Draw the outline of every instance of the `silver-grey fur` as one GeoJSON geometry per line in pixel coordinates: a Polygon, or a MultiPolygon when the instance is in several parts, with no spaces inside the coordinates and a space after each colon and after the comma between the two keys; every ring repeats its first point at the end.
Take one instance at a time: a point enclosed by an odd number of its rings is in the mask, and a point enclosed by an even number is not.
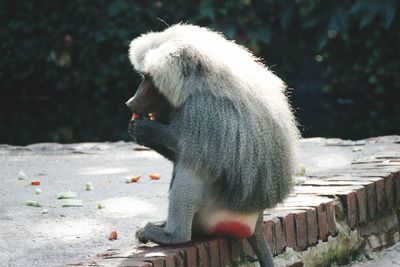
{"type": "Polygon", "coordinates": [[[186,162],[196,169],[203,168],[209,171],[209,179],[221,185],[216,189],[223,189],[217,192],[231,208],[244,211],[259,210],[272,207],[284,199],[290,190],[296,155],[296,144],[299,135],[294,118],[284,93],[285,84],[256,58],[243,47],[225,39],[222,35],[197,26],[178,24],[162,32],[145,34],[133,41],[130,46],[130,58],[136,70],[151,74],[155,84],[160,91],[177,109],[171,119],[171,125],[179,128],[179,159],[186,162]]]}
{"type": "Polygon", "coordinates": [[[249,240],[260,259],[261,266],[272,266],[272,257],[261,230],[262,211],[275,205],[283,200],[291,190],[292,177],[296,164],[296,150],[299,134],[293,114],[285,94],[286,85],[245,48],[206,28],[191,25],[177,24],[161,32],[145,34],[133,40],[130,46],[129,57],[137,72],[149,74],[157,88],[173,106],[169,126],[147,120],[140,120],[131,125],[130,134],[144,143],[153,143],[165,147],[174,153],[174,170],[170,196],[170,204],[167,222],[163,226],[150,224],[138,232],[139,239],[143,241],[150,240],[163,244],[186,243],[191,237],[193,219],[204,207],[208,207],[246,214],[260,214],[254,235],[249,240]]]}

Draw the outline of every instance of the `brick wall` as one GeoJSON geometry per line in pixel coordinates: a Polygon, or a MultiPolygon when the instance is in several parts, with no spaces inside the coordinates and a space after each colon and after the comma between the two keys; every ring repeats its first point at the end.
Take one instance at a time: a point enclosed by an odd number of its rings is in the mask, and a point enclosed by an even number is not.
{"type": "MultiPolygon", "coordinates": [[[[315,172],[303,177],[296,177],[296,185],[292,194],[286,201],[275,208],[264,212],[264,232],[274,255],[279,255],[291,247],[295,251],[304,251],[318,243],[327,241],[329,236],[335,237],[338,233],[337,225],[339,220],[351,229],[358,229],[369,223],[373,222],[400,207],[400,153],[397,151],[383,157],[376,156],[361,160],[354,160],[349,166],[315,172]]],[[[93,258],[77,263],[80,266],[151,266],[158,267],[193,266],[229,266],[234,263],[252,262],[256,260],[254,253],[246,240],[236,240],[224,238],[215,238],[210,240],[194,241],[188,245],[166,247],[152,246],[141,246],[133,248],[110,250],[100,254],[93,258]]],[[[302,266],[301,260],[293,265],[302,266]]]]}

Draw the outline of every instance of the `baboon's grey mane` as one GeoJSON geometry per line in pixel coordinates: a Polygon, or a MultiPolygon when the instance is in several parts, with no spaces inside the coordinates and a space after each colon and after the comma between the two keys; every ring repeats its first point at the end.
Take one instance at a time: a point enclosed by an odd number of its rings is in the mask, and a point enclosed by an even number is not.
{"type": "Polygon", "coordinates": [[[285,84],[256,58],[243,47],[229,41],[221,35],[202,27],[178,24],[171,27],[162,32],[145,34],[132,41],[129,53],[130,59],[136,70],[150,74],[155,84],[175,108],[171,125],[179,121],[180,137],[179,142],[180,152],[178,156],[180,160],[206,171],[210,183],[218,183],[216,195],[227,200],[231,208],[239,210],[252,206],[257,210],[273,206],[287,196],[289,192],[295,163],[296,145],[299,135],[294,118],[285,95],[285,84]]]}

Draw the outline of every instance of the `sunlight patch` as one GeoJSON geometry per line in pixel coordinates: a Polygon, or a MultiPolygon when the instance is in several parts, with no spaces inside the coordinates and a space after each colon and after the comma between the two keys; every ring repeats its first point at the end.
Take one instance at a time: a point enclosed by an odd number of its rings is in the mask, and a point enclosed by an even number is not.
{"type": "Polygon", "coordinates": [[[90,167],[86,168],[80,169],[80,174],[85,175],[103,175],[116,174],[127,173],[129,170],[126,168],[99,167],[90,167]]]}
{"type": "Polygon", "coordinates": [[[134,217],[140,215],[151,215],[157,211],[157,206],[149,203],[145,201],[129,197],[124,197],[120,198],[112,198],[101,201],[98,201],[106,207],[101,211],[105,216],[113,218],[123,218],[134,217]]]}
{"type": "Polygon", "coordinates": [[[103,229],[105,225],[99,226],[101,225],[96,224],[96,221],[88,219],[73,219],[69,220],[64,220],[56,222],[45,222],[35,225],[29,230],[34,234],[32,235],[66,241],[74,241],[78,239],[82,239],[89,238],[93,237],[93,234],[103,229]]]}

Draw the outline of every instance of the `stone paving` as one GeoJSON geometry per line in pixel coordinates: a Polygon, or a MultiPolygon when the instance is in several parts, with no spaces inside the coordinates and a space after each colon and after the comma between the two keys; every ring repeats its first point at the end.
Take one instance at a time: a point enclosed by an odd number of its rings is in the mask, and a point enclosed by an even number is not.
{"type": "MultiPolygon", "coordinates": [[[[242,264],[251,265],[255,258],[247,242],[222,238],[196,241],[183,246],[162,247],[154,246],[138,246],[134,238],[134,230],[144,221],[162,219],[166,214],[168,184],[170,179],[171,164],[152,151],[138,151],[134,144],[121,142],[106,144],[77,144],[73,145],[41,144],[25,147],[1,146],[0,151],[3,186],[0,190],[1,203],[0,214],[0,233],[5,242],[0,242],[0,257],[5,266],[54,266],[68,264],[82,266],[228,266],[232,264],[242,264]],[[80,198],[84,200],[84,206],[79,208],[62,208],[54,197],[56,193],[69,189],[77,192],[80,198]],[[16,178],[21,168],[31,177],[41,177],[43,194],[35,196],[31,185],[16,178]],[[142,178],[138,184],[124,184],[125,176],[138,174],[144,176],[151,172],[159,172],[163,176],[158,182],[142,178]],[[42,208],[26,207],[23,202],[37,196],[44,204],[42,208]],[[107,234],[112,230],[117,230],[121,236],[115,241],[107,241],[107,234]],[[85,182],[93,182],[94,191],[83,190],[85,182]],[[97,202],[106,202],[106,209],[96,210],[97,202]],[[44,208],[49,210],[43,214],[44,208]]],[[[274,209],[265,211],[265,233],[276,259],[276,266],[327,266],[326,264],[344,264],[359,254],[381,249],[392,245],[399,240],[399,224],[396,212],[400,204],[400,136],[387,136],[357,141],[317,138],[302,140],[300,157],[303,168],[295,179],[296,185],[291,196],[283,203],[274,209]]]]}

